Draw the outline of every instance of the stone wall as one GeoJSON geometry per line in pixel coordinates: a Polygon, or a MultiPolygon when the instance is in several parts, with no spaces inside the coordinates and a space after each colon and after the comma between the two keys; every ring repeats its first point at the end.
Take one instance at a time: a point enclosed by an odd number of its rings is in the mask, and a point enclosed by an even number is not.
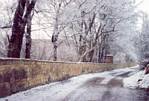
{"type": "Polygon", "coordinates": [[[103,64],[85,63],[77,63],[59,62],[40,61],[34,60],[16,59],[0,59],[0,97],[2,97],[10,95],[19,91],[25,90],[36,86],[52,82],[62,80],[67,79],[70,77],[78,75],[87,73],[100,72],[108,70],[111,70],[115,68],[126,67],[132,66],[135,64],[103,64]]]}

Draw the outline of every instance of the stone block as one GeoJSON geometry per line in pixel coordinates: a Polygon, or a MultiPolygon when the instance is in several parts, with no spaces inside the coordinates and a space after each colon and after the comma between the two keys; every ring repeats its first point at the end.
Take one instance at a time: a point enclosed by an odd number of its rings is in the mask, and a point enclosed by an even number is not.
{"type": "Polygon", "coordinates": [[[7,83],[0,83],[0,97],[4,97],[10,95],[11,94],[10,85],[10,84],[6,82],[7,83]]]}

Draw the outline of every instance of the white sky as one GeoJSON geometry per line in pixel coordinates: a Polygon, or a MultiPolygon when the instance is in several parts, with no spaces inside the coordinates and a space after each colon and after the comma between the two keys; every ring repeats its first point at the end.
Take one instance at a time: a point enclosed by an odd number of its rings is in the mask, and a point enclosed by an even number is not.
{"type": "Polygon", "coordinates": [[[143,2],[139,5],[139,9],[144,11],[145,12],[149,15],[149,0],[135,0],[138,2],[142,1],[143,2]]]}

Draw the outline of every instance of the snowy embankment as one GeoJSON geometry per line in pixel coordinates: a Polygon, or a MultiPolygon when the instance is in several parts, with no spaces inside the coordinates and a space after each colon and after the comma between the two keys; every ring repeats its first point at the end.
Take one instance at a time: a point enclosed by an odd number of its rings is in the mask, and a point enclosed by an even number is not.
{"type": "Polygon", "coordinates": [[[145,75],[145,71],[141,70],[143,71],[140,71],[133,75],[127,78],[123,79],[123,83],[124,87],[132,88],[136,89],[134,88],[149,88],[149,74],[145,75]]]}

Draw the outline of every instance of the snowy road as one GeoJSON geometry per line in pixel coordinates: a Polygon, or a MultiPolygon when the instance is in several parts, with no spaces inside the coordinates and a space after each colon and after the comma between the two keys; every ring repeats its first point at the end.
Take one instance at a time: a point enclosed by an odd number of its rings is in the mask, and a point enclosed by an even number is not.
{"type": "Polygon", "coordinates": [[[105,72],[101,73],[89,74],[83,75],[76,77],[72,78],[68,80],[63,81],[49,84],[31,89],[23,92],[18,93],[8,97],[0,99],[0,101],[149,101],[149,93],[143,90],[130,89],[122,87],[123,86],[122,82],[123,78],[124,78],[133,74],[137,72],[137,68],[124,68],[126,69],[121,69],[105,72]]]}

